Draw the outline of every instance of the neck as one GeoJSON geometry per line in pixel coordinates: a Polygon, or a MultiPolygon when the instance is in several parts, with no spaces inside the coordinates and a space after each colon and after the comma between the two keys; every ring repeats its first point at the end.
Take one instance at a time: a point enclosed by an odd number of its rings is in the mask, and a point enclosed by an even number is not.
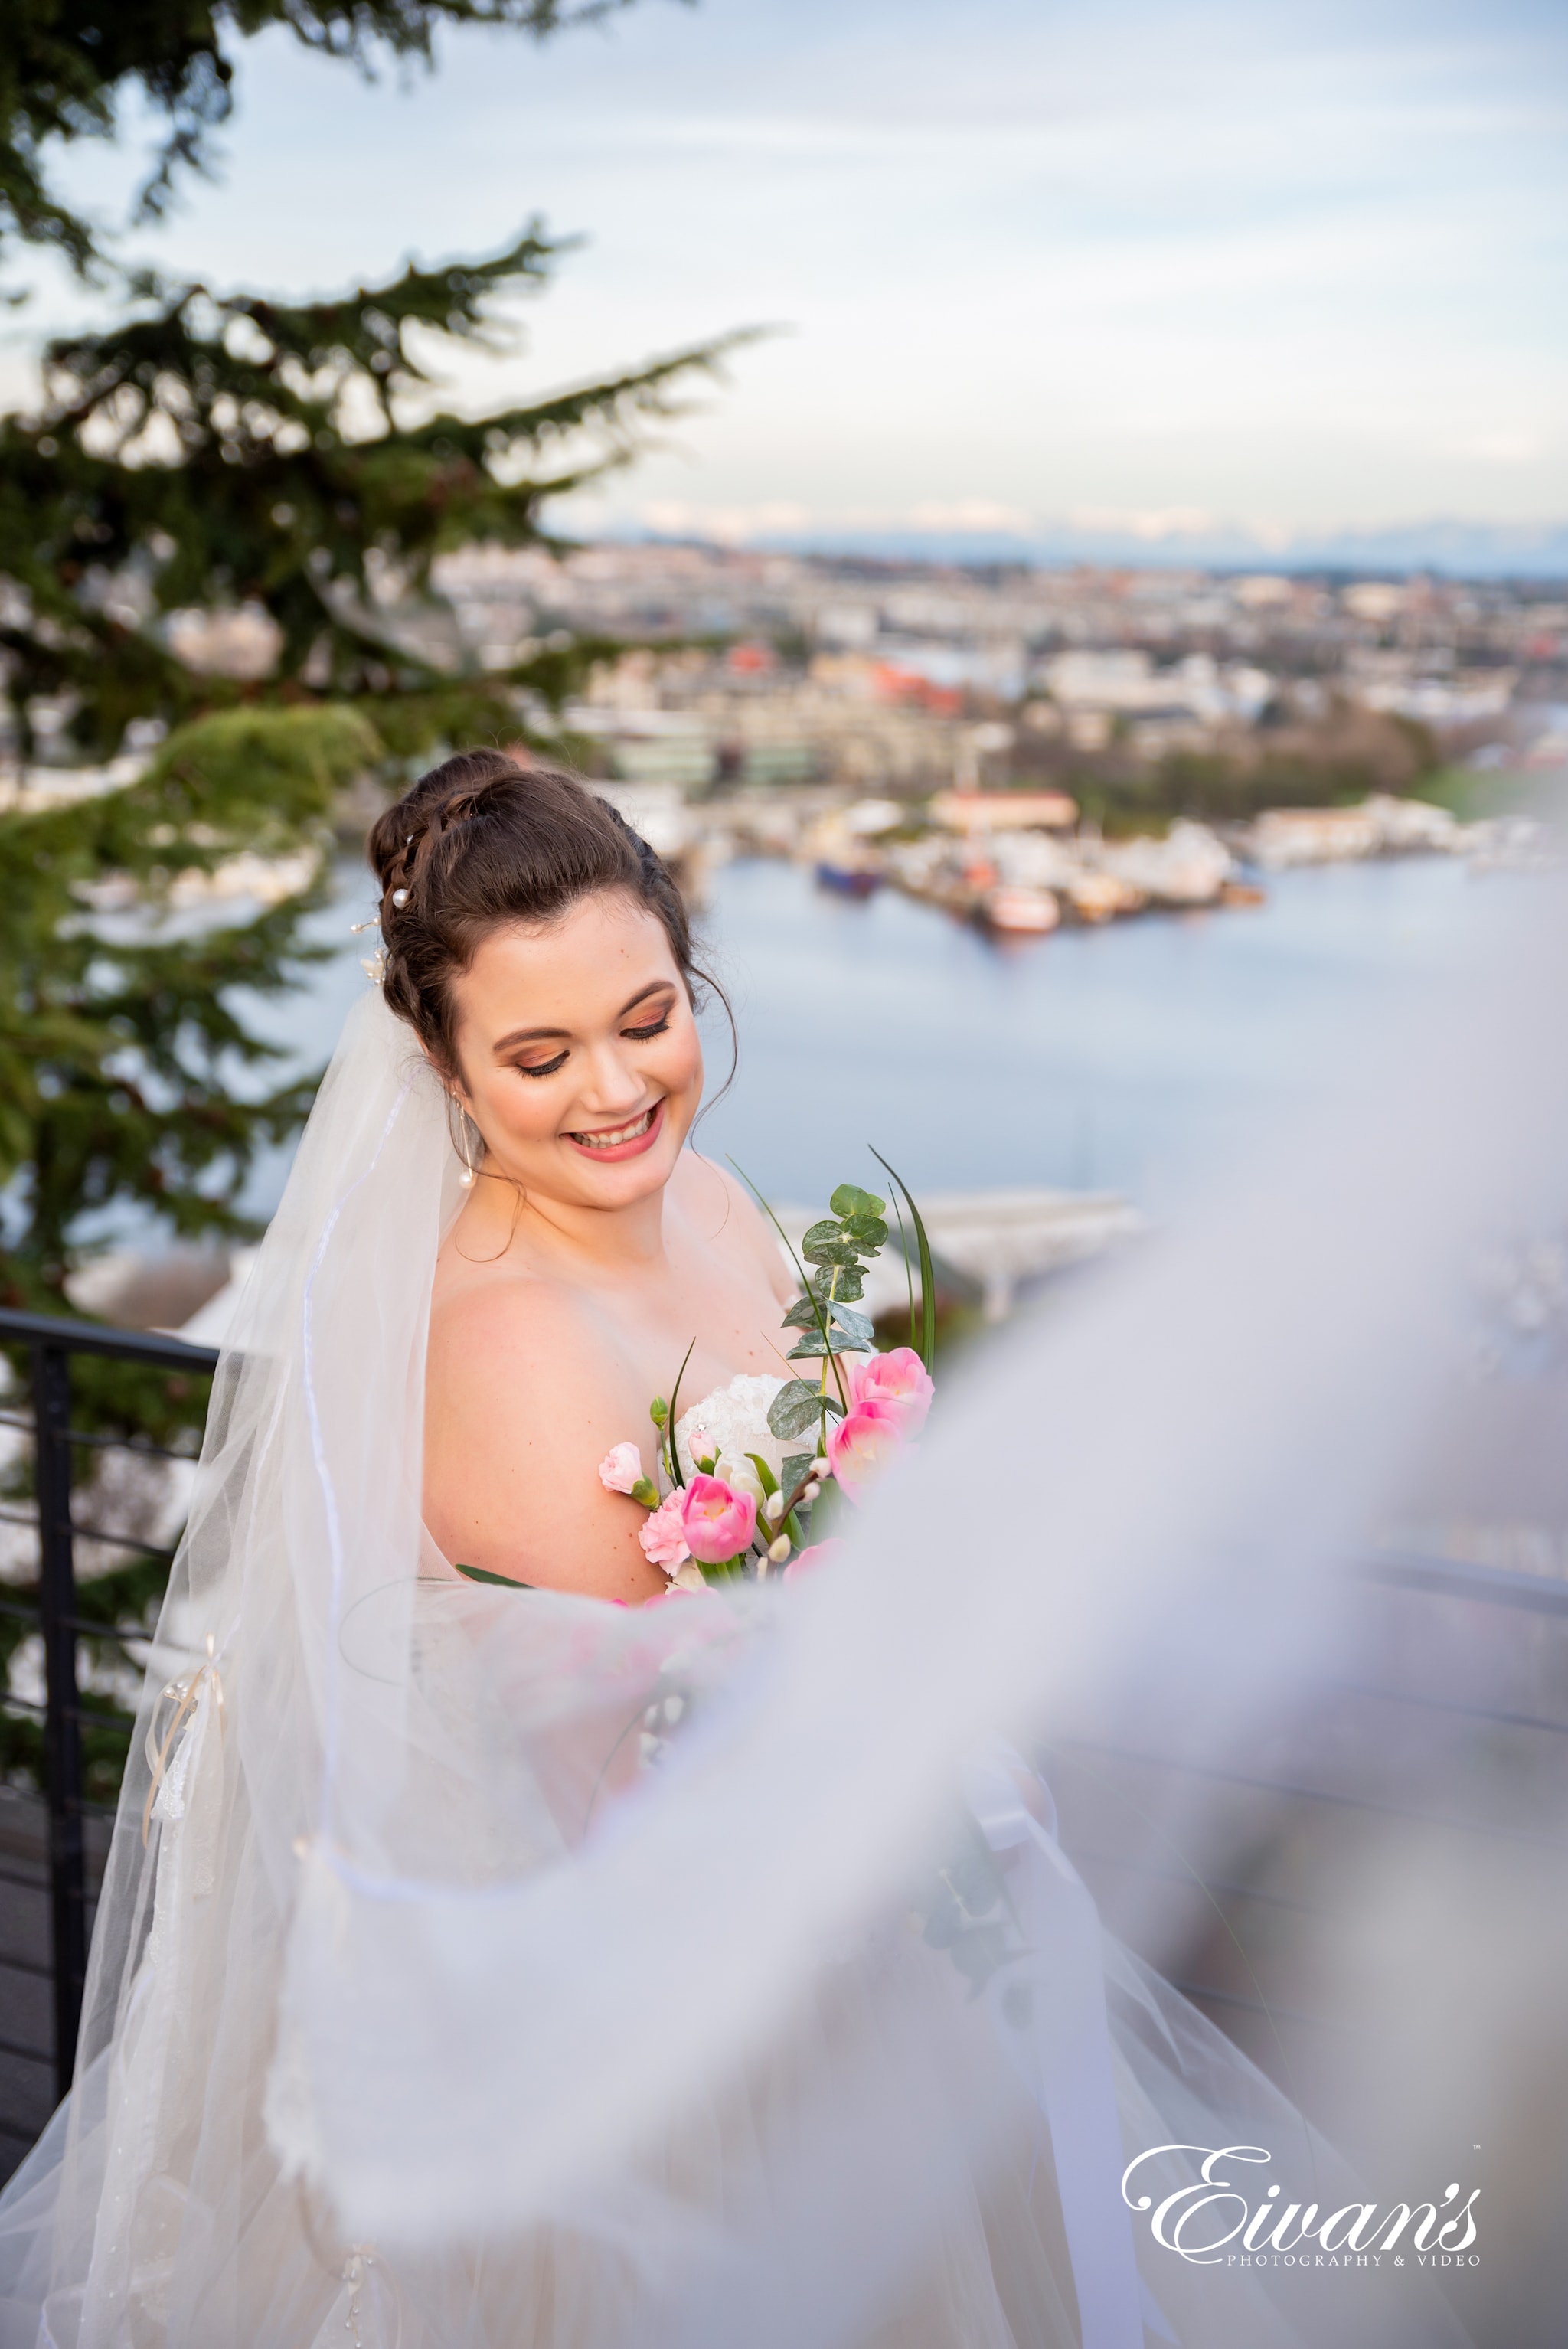
{"type": "Polygon", "coordinates": [[[503,1176],[483,1172],[461,1219],[465,1238],[471,1233],[480,1249],[502,1253],[519,1247],[546,1260],[552,1270],[577,1278],[645,1271],[661,1267],[665,1260],[665,1186],[622,1207],[602,1208],[524,1192],[503,1176]]]}

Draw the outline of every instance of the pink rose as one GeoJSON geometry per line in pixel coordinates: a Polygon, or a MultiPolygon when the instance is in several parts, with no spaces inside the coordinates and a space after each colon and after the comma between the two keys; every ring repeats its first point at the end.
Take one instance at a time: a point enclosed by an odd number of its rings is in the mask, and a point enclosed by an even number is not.
{"type": "Polygon", "coordinates": [[[599,1480],[607,1491],[629,1495],[642,1476],[642,1464],[638,1446],[628,1441],[616,1444],[598,1464],[599,1480]]]}
{"type": "Polygon", "coordinates": [[[750,1493],[738,1491],[718,1477],[700,1474],[692,1478],[685,1491],[683,1516],[684,1537],[693,1557],[708,1565],[726,1562],[748,1547],[756,1527],[757,1504],[750,1493]]]}
{"type": "Polygon", "coordinates": [[[829,1437],[828,1454],[834,1476],[851,1499],[858,1498],[861,1488],[874,1479],[901,1451],[904,1435],[896,1407],[881,1399],[868,1398],[835,1424],[829,1437]]]}
{"type": "Polygon", "coordinates": [[[647,1558],[672,1575],[691,1554],[683,1522],[685,1495],[677,1487],[647,1517],[638,1530],[638,1537],[647,1558]]]}
{"type": "Polygon", "coordinates": [[[802,1549],[784,1568],[780,1579],[788,1583],[811,1574],[845,1546],[840,1537],[830,1537],[802,1549]]]}
{"type": "Polygon", "coordinates": [[[914,1350],[904,1347],[876,1354],[851,1372],[851,1397],[856,1405],[875,1401],[895,1413],[902,1433],[913,1439],[923,1428],[934,1392],[933,1381],[914,1350]]]}

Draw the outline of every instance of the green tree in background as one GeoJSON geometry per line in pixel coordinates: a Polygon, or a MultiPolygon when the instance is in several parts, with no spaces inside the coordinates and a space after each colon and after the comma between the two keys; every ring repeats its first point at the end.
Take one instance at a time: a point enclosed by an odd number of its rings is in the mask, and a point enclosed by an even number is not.
{"type": "Polygon", "coordinates": [[[443,25],[511,27],[542,38],[565,26],[610,15],[630,0],[6,0],[0,33],[0,251],[17,241],[56,249],[82,274],[95,274],[104,263],[102,230],[69,207],[50,184],[45,150],[84,138],[114,139],[125,98],[138,93],[168,122],[167,137],[134,205],[135,220],[155,219],[168,208],[179,171],[209,169],[212,134],[233,111],[234,49],[239,43],[273,27],[287,28],[306,47],[371,71],[379,53],[431,62],[433,34],[443,25]]]}
{"type": "MultiPolygon", "coordinates": [[[[31,409],[0,419],[0,704],[9,719],[15,776],[0,776],[0,1302],[63,1310],[71,1272],[99,1238],[149,1223],[184,1239],[244,1237],[243,1194],[263,1153],[293,1139],[313,1100],[315,1079],[282,1067],[250,1009],[294,987],[315,955],[306,919],[321,903],[343,794],[368,775],[389,788],[449,742],[516,738],[562,696],[597,648],[568,641],[500,673],[467,663],[430,574],[438,554],[477,540],[520,546],[542,536],[541,504],[629,456],[687,378],[717,361],[717,342],[538,402],[463,416],[443,409],[435,370],[444,358],[505,347],[504,303],[544,283],[558,247],[536,227],[486,261],[417,268],[331,301],[296,303],[168,282],[114,262],[106,233],[60,197],[46,168],[53,145],[117,132],[121,102],[139,92],[166,117],[169,137],[138,202],[142,219],[164,210],[181,168],[201,171],[231,107],[234,49],[270,26],[368,71],[378,55],[428,59],[438,27],[482,24],[542,36],[624,4],[620,0],[8,0],[0,16],[0,260],[25,245],[62,255],[84,279],[119,285],[120,316],[48,346],[31,409]],[[242,608],[272,640],[265,673],[240,678],[182,661],[171,615],[221,616],[242,608]],[[244,869],[266,882],[247,902],[201,892],[244,869]],[[49,789],[76,767],[86,789],[49,789]]],[[[191,1447],[204,1413],[203,1383],[85,1359],[75,1369],[75,1423],[84,1431],[191,1447]]],[[[81,1582],[76,1606],[84,1623],[153,1619],[165,1567],[150,1554],[81,1582]]],[[[0,1714],[0,1775],[36,1779],[41,1759],[36,1720],[0,1714]]],[[[85,1732],[89,1795],[111,1801],[123,1763],[124,1735],[102,1724],[85,1732]]],[[[86,1638],[98,1713],[129,1722],[119,1649],[86,1638]]],[[[15,1610],[0,1621],[0,1680],[29,1627],[15,1610]]],[[[106,1455],[83,1447],[76,1471],[91,1478],[106,1455]]],[[[6,1496],[26,1490],[21,1464],[5,1478],[6,1496]]]]}
{"type": "Polygon", "coordinates": [[[0,930],[0,1170],[10,1184],[7,1301],[57,1299],[73,1257],[75,1229],[84,1216],[134,1204],[186,1237],[234,1236],[246,1228],[233,1203],[261,1148],[290,1136],[309,1109],[310,1085],[257,1083],[271,1056],[224,996],[238,987],[265,997],[284,989],[307,955],[298,926],[315,898],[335,797],[364,767],[377,747],[364,719],[343,707],[281,713],[223,712],[179,729],[134,784],[66,807],[8,813],[4,824],[8,908],[0,930]],[[292,856],[303,885],[237,925],[182,927],[170,907],[170,889],[239,855],[292,856]]]}
{"type": "MultiPolygon", "coordinates": [[[[25,782],[0,814],[9,903],[0,958],[0,1288],[12,1301],[57,1299],[88,1238],[135,1213],[186,1237],[242,1232],[238,1204],[259,1152],[290,1137],[308,1110],[311,1085],[264,1083],[269,1050],[235,1006],[294,985],[307,958],[301,927],[319,895],[332,810],[346,784],[369,774],[388,787],[457,742],[520,738],[603,647],[558,642],[499,672],[469,662],[430,573],[441,552],[481,541],[518,547],[542,537],[541,506],[631,455],[650,420],[670,412],[680,381],[717,364],[718,341],[545,399],[469,417],[442,407],[436,367],[451,355],[500,352],[511,337],[497,305],[542,284],[560,248],[535,226],[490,259],[417,268],[333,300],[299,303],[139,277],[115,321],[49,344],[35,408],[0,420],[0,682],[20,774],[37,785],[41,719],[53,761],[98,765],[158,747],[140,779],[51,813],[25,782]],[[244,917],[170,929],[163,906],[170,886],[244,853],[295,861],[293,890],[244,917]],[[181,659],[172,614],[211,618],[241,609],[271,650],[264,675],[218,675],[181,659]]],[[[167,47],[166,59],[222,58],[217,30],[283,22],[330,49],[419,48],[438,18],[551,27],[576,13],[544,5],[298,6],[114,11],[127,47],[101,38],[106,91],[132,73],[149,80],[154,32],[184,26],[193,47],[167,47]]],[[[90,12],[25,5],[0,44],[41,122],[26,48],[70,23],[79,45],[90,12]]],[[[36,197],[12,212],[30,236],[54,235],[36,197]]],[[[156,92],[196,89],[185,65],[156,92]]]]}
{"type": "Polygon", "coordinates": [[[34,704],[66,711],[60,736],[84,759],[111,758],[133,720],[176,722],[213,705],[351,698],[367,704],[387,749],[413,756],[438,740],[517,726],[520,688],[557,698],[593,648],[566,662],[554,651],[511,670],[455,678],[443,603],[430,589],[430,563],[440,552],[483,541],[520,546],[541,537],[540,507],[630,455],[645,421],[668,411],[676,380],[715,365],[724,343],[695,347],[608,380],[470,419],[435,407],[434,353],[506,347],[496,298],[540,285],[558,248],[534,228],[492,259],[418,269],[331,301],[301,304],[147,282],[130,313],[106,329],[55,340],[43,355],[44,398],[33,413],[0,420],[0,638],[8,701],[24,757],[34,751],[34,704]],[[220,612],[238,605],[273,624],[278,650],[271,675],[247,684],[192,671],[170,647],[165,623],[171,611],[220,612]]]}

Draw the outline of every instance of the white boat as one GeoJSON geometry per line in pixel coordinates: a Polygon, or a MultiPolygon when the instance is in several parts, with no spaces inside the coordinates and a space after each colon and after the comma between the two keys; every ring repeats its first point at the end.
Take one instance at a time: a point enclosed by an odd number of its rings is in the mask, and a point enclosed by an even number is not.
{"type": "Polygon", "coordinates": [[[1006,935],[1045,935],[1057,928],[1060,919],[1059,902],[1051,891],[1032,886],[1000,885],[985,892],[980,910],[988,927],[1006,935]]]}

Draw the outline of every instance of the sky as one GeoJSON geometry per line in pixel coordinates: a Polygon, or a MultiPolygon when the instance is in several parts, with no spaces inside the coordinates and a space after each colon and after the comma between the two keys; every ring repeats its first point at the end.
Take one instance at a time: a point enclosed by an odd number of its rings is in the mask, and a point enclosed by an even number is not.
{"type": "MultiPolygon", "coordinates": [[[[218,183],[189,182],[174,218],[135,250],[212,281],[299,292],[377,278],[403,261],[497,248],[531,214],[585,240],[527,312],[527,352],[459,379],[462,400],[501,402],[749,324],[772,326],[655,452],[575,509],[575,526],[806,536],[864,528],[1029,532],[1054,519],[1122,528],[1153,546],[1222,523],[1283,547],[1294,537],[1448,518],[1523,525],[1568,521],[1568,11],[1533,0],[643,0],[611,24],[537,46],[514,33],[448,33],[436,75],[386,73],[375,88],[277,34],[246,46],[218,183]]],[[[79,146],[60,162],[72,191],[108,213],[124,195],[143,129],[132,121],[122,155],[79,146]]],[[[0,392],[15,393],[29,335],[83,306],[57,280],[7,327],[0,392]]]]}

